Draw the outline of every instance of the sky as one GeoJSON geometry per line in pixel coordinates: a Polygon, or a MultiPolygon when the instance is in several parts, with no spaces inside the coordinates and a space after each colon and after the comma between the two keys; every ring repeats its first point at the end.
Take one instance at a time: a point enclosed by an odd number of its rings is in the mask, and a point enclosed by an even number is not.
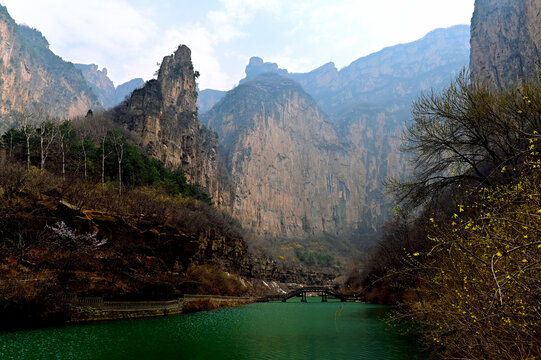
{"type": "Polygon", "coordinates": [[[292,72],[308,72],[332,60],[339,69],[359,58],[380,50],[385,47],[417,40],[436,28],[470,23],[475,0],[205,0],[0,0],[17,23],[39,29],[50,43],[51,50],[64,59],[76,63],[94,64],[108,69],[108,75],[116,85],[137,77],[147,80],[153,77],[163,57],[172,54],[181,43],[191,48],[194,67],[201,75],[198,80],[200,89],[230,90],[242,78],[250,57],[258,56],[292,72]]]}

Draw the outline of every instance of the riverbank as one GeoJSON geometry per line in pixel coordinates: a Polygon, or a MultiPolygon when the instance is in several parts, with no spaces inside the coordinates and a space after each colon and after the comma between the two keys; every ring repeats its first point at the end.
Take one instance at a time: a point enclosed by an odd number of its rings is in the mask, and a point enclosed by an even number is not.
{"type": "Polygon", "coordinates": [[[168,316],[183,313],[211,310],[219,308],[238,306],[253,303],[258,299],[251,297],[239,297],[208,295],[184,295],[184,297],[176,300],[164,301],[108,301],[98,297],[74,297],[67,299],[64,305],[69,315],[68,323],[75,323],[101,321],[138,318],[168,316]]]}

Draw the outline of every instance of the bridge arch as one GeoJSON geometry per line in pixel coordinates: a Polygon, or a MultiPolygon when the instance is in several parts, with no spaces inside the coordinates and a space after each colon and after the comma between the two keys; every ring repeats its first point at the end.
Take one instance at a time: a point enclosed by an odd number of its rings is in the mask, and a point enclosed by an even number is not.
{"type": "Polygon", "coordinates": [[[301,302],[306,302],[307,294],[310,293],[316,293],[320,294],[322,298],[322,302],[327,302],[328,297],[339,299],[343,302],[347,301],[346,295],[341,294],[335,291],[330,287],[318,286],[309,286],[296,289],[285,294],[279,295],[274,295],[268,296],[262,299],[262,301],[280,300],[284,302],[294,297],[301,297],[301,302]]]}

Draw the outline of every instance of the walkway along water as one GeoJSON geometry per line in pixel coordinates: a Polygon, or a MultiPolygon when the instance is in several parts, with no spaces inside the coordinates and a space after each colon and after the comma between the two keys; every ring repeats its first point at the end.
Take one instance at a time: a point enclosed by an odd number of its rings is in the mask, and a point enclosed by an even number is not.
{"type": "Polygon", "coordinates": [[[226,302],[230,304],[240,305],[258,302],[280,301],[284,302],[294,297],[301,297],[301,302],[307,302],[307,294],[317,294],[321,296],[322,302],[327,302],[328,297],[336,298],[343,302],[348,301],[359,301],[359,299],[354,297],[348,297],[335,291],[331,288],[319,286],[308,286],[299,288],[285,294],[279,295],[271,295],[258,298],[254,297],[238,297],[211,295],[186,295],[181,299],[166,301],[109,301],[99,297],[77,297],[76,295],[64,298],[72,313],[70,322],[76,322],[110,320],[132,318],[164,316],[178,314],[182,313],[185,305],[195,301],[200,302],[210,301],[215,303],[226,302]]]}
{"type": "Polygon", "coordinates": [[[72,316],[70,322],[96,321],[147,317],[154,317],[178,314],[182,313],[185,305],[191,302],[198,301],[212,301],[217,303],[224,302],[239,304],[247,304],[255,302],[258,298],[248,297],[234,297],[211,295],[186,295],[181,299],[166,301],[107,301],[100,297],[82,297],[72,296],[65,299],[66,303],[71,310],[72,316]]]}

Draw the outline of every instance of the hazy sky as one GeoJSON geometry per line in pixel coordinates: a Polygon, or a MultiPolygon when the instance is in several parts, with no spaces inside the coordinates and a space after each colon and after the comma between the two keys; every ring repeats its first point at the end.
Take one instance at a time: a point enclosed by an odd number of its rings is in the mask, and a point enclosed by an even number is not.
{"type": "Polygon", "coordinates": [[[199,85],[201,89],[210,88],[228,90],[244,76],[244,69],[251,56],[260,56],[266,61],[276,62],[291,72],[306,72],[332,60],[340,69],[358,58],[392,45],[416,40],[435,28],[470,23],[475,0],[204,0],[14,0],[0,0],[15,20],[40,30],[48,40],[53,51],[67,61],[96,64],[108,68],[108,75],[116,85],[136,77],[150,79],[158,68],[156,64],[165,56],[173,53],[179,44],[185,44],[191,48],[194,67],[200,71],[199,85]]]}

